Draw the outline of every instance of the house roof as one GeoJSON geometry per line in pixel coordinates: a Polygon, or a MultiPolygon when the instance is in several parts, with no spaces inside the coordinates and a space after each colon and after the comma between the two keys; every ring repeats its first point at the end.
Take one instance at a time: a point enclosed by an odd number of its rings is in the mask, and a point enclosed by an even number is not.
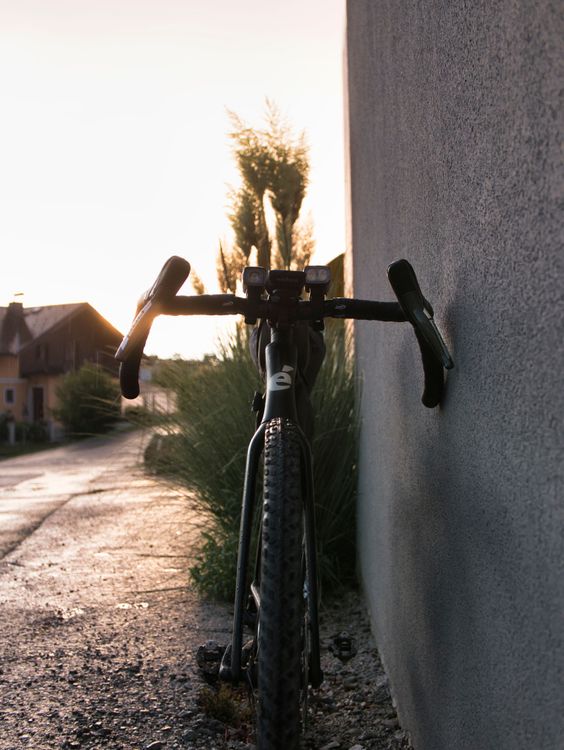
{"type": "Polygon", "coordinates": [[[12,303],[7,307],[0,307],[0,354],[17,354],[28,344],[65,320],[73,316],[80,310],[90,307],[87,302],[69,304],[53,305],[31,308],[25,308],[19,303],[12,303]]]}

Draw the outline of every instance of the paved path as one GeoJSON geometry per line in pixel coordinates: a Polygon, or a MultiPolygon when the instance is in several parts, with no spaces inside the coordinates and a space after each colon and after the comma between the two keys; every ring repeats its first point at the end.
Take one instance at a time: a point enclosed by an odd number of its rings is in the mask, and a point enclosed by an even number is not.
{"type": "Polygon", "coordinates": [[[28,536],[36,530],[48,516],[74,497],[101,491],[95,481],[111,472],[120,485],[120,467],[131,467],[138,463],[144,435],[140,432],[123,434],[114,437],[96,438],[49,450],[0,461],[0,558],[16,547],[28,536]]]}
{"type": "Polygon", "coordinates": [[[0,539],[1,543],[0,576],[0,750],[80,748],[105,748],[133,750],[161,740],[168,748],[214,746],[187,741],[200,713],[196,701],[203,686],[193,657],[199,643],[214,637],[226,643],[230,623],[225,607],[203,602],[190,587],[188,569],[193,555],[198,517],[187,496],[147,477],[138,465],[142,444],[141,433],[127,433],[111,439],[97,439],[49,451],[0,462],[0,539]]]}

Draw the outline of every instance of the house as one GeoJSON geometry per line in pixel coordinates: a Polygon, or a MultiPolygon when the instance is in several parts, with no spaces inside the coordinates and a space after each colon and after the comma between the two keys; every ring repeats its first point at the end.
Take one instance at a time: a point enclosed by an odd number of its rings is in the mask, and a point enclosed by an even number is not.
{"type": "Polygon", "coordinates": [[[18,422],[46,422],[51,438],[57,433],[57,426],[51,411],[57,404],[56,389],[63,375],[78,369],[87,362],[95,363],[111,373],[117,375],[118,365],[113,356],[122,338],[121,334],[88,303],[65,304],[26,308],[19,302],[13,302],[7,307],[0,307],[0,414],[9,414],[18,422]]]}

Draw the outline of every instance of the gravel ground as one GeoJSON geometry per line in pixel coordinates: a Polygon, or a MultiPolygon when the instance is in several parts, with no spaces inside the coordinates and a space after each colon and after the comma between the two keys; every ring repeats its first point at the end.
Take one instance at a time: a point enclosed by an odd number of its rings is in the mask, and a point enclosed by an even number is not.
{"type": "Polygon", "coordinates": [[[321,633],[322,639],[322,666],[326,680],[311,700],[312,718],[304,747],[311,750],[411,750],[408,734],[400,727],[388,687],[388,679],[384,671],[372,638],[368,619],[362,598],[358,592],[348,592],[342,601],[326,608],[322,613],[321,633]],[[345,662],[338,658],[331,651],[335,635],[343,633],[352,637],[357,647],[357,654],[345,662]]]}
{"type": "MultiPolygon", "coordinates": [[[[117,462],[91,483],[87,494],[75,496],[48,517],[36,531],[0,561],[0,696],[0,750],[65,750],[72,748],[126,750],[192,749],[197,750],[250,750],[253,746],[252,714],[246,690],[216,692],[218,687],[207,684],[195,661],[198,645],[211,638],[225,645],[230,633],[230,608],[202,600],[187,584],[187,571],[195,540],[194,515],[185,498],[131,468],[125,473],[117,462]]],[[[340,605],[324,608],[322,615],[323,668],[327,679],[310,701],[311,722],[303,746],[309,750],[404,750],[410,746],[392,707],[385,677],[373,645],[360,597],[351,591],[340,605]],[[353,636],[359,653],[343,662],[329,650],[335,635],[343,631],[353,636]]]]}

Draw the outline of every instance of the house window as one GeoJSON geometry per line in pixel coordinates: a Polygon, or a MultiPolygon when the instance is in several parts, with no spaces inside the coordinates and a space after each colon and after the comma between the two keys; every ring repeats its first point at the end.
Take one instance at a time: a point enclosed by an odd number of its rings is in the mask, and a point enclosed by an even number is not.
{"type": "Polygon", "coordinates": [[[36,360],[41,360],[39,361],[47,362],[49,357],[49,350],[47,342],[42,344],[37,344],[35,348],[35,356],[36,360]]]}
{"type": "Polygon", "coordinates": [[[13,405],[15,402],[15,392],[14,388],[5,388],[4,393],[4,403],[7,405],[13,405]]]}

